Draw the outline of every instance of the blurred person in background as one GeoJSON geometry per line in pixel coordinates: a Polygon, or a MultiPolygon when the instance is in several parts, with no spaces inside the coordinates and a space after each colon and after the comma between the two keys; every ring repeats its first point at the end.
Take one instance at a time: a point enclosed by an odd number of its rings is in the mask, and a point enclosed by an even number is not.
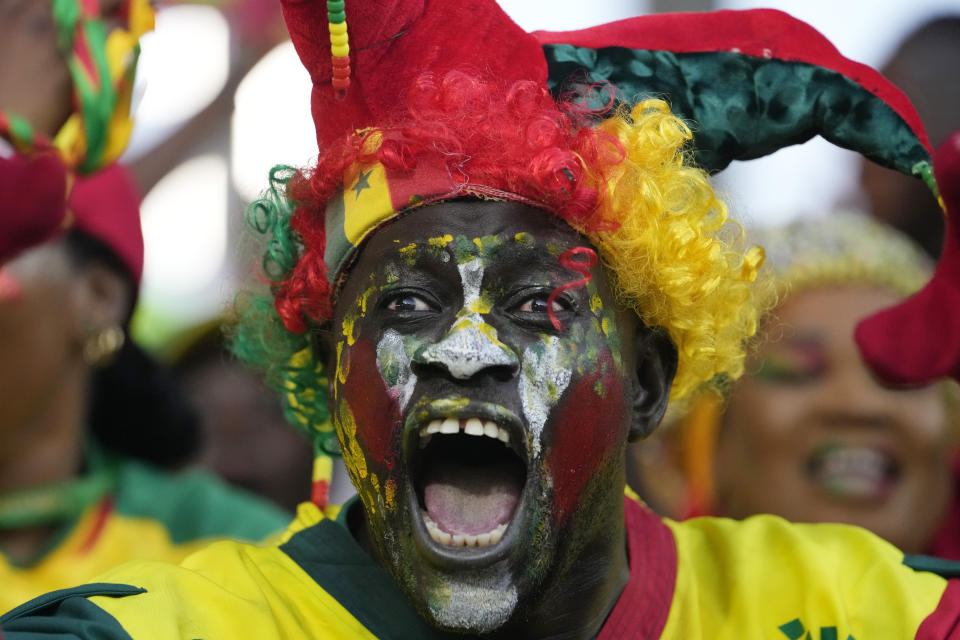
{"type": "Polygon", "coordinates": [[[132,126],[130,109],[140,36],[153,27],[153,12],[147,0],[66,0],[54,2],[31,2],[23,0],[0,0],[0,201],[3,205],[0,233],[0,265],[24,249],[42,243],[70,225],[66,202],[75,174],[90,174],[116,160],[125,148],[132,126]]]}
{"type": "MultiPolygon", "coordinates": [[[[700,397],[666,441],[669,457],[680,463],[687,488],[685,500],[678,500],[677,477],[661,459],[645,469],[643,485],[655,502],[673,515],[721,515],[740,519],[769,512],[795,522],[841,522],[865,527],[909,553],[960,559],[960,505],[957,501],[957,389],[953,381],[912,388],[891,388],[881,385],[866,367],[852,337],[857,321],[915,292],[928,280],[930,265],[920,249],[901,234],[860,214],[837,214],[826,218],[805,220],[757,234],[753,239],[767,248],[768,264],[778,289],[776,307],[765,315],[748,356],[745,372],[721,401],[714,393],[700,397]],[[660,489],[657,481],[662,475],[673,480],[660,489]]],[[[643,463],[643,454],[634,450],[634,460],[643,463]]]]}
{"type": "Polygon", "coordinates": [[[285,526],[289,516],[276,507],[230,489],[206,473],[171,474],[157,467],[177,468],[191,457],[199,443],[196,419],[165,374],[125,337],[144,262],[137,190],[122,167],[115,165],[76,183],[68,204],[72,225],[68,231],[43,244],[24,250],[0,269],[0,586],[0,610],[4,611],[40,593],[80,583],[123,561],[136,558],[178,561],[216,536],[258,540],[285,526]]]}
{"type": "MultiPolygon", "coordinates": [[[[955,126],[960,108],[960,14],[931,20],[908,36],[881,71],[908,96],[923,120],[931,143],[935,147],[945,140],[955,126]]],[[[872,215],[907,234],[931,256],[938,257],[942,249],[944,227],[943,212],[922,183],[872,162],[861,162],[861,181],[872,215]]]]}
{"type": "Polygon", "coordinates": [[[223,318],[218,318],[186,332],[172,351],[173,372],[188,400],[198,412],[203,436],[197,463],[230,483],[262,496],[292,513],[298,504],[310,499],[310,477],[313,464],[313,447],[303,434],[291,428],[284,416],[280,397],[266,386],[258,374],[238,361],[228,349],[223,318]]]}

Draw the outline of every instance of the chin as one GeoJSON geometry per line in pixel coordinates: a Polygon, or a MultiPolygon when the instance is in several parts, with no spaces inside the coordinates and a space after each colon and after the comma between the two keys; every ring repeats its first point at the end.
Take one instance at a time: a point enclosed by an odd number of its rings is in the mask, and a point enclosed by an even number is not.
{"type": "Polygon", "coordinates": [[[510,572],[492,567],[484,569],[468,570],[445,574],[438,577],[438,586],[425,602],[428,619],[437,627],[449,630],[485,633],[496,631],[505,625],[517,610],[518,602],[518,589],[510,572]]]}

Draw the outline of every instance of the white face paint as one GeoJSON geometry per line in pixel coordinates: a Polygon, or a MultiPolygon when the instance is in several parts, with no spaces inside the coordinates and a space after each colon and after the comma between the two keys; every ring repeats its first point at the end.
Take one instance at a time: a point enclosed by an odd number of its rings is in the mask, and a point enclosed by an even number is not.
{"type": "Polygon", "coordinates": [[[474,258],[469,261],[462,264],[458,265],[463,292],[463,308],[470,309],[479,301],[484,272],[483,264],[479,258],[474,258]]]}
{"type": "Polygon", "coordinates": [[[485,322],[481,313],[480,288],[483,278],[483,264],[478,257],[458,266],[463,290],[463,306],[452,327],[440,341],[424,349],[420,356],[423,360],[446,368],[454,378],[467,379],[485,369],[496,366],[517,367],[519,362],[515,353],[498,339],[495,328],[485,322]]]}
{"type": "Polygon", "coordinates": [[[417,376],[412,372],[410,357],[406,350],[403,338],[396,330],[389,329],[384,334],[377,346],[377,362],[378,368],[387,386],[388,391],[402,411],[406,408],[417,382],[417,376]]]}
{"type": "Polygon", "coordinates": [[[517,588],[508,572],[489,568],[484,570],[459,572],[456,576],[447,576],[443,578],[444,592],[449,595],[441,602],[431,602],[429,606],[434,617],[440,624],[451,627],[472,629],[480,633],[496,629],[509,619],[517,604],[517,588]]]}
{"type": "Polygon", "coordinates": [[[519,390],[522,408],[530,430],[534,457],[539,456],[542,448],[542,432],[551,409],[563,394],[571,379],[573,362],[571,354],[563,349],[558,336],[545,336],[540,342],[525,348],[519,384],[519,390]]]}

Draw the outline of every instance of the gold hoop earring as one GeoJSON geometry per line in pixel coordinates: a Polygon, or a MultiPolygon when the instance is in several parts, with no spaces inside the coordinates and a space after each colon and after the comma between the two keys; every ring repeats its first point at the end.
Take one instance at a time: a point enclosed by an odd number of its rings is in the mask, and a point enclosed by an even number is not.
{"type": "Polygon", "coordinates": [[[103,329],[89,337],[84,344],[83,352],[84,360],[88,365],[101,367],[110,363],[125,341],[125,333],[119,325],[114,325],[103,329]]]}

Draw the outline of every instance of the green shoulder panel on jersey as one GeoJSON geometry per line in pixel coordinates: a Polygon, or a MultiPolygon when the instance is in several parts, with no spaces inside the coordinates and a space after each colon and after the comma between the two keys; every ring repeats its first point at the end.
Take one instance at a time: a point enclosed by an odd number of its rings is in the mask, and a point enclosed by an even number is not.
{"type": "Polygon", "coordinates": [[[116,495],[116,509],[118,514],[135,518],[147,518],[158,521],[167,528],[174,544],[181,544],[204,538],[227,537],[256,541],[285,528],[293,517],[265,500],[232,488],[214,476],[198,470],[174,474],[163,472],[132,460],[122,462],[118,471],[116,495]]]}
{"type": "Polygon", "coordinates": [[[55,591],[36,598],[13,609],[0,617],[0,636],[4,640],[69,640],[83,638],[96,638],[100,640],[132,640],[117,620],[92,603],[87,598],[93,596],[123,597],[145,593],[144,589],[124,584],[94,583],[72,588],[55,591]]]}
{"type": "Polygon", "coordinates": [[[331,520],[323,520],[316,525],[303,530],[293,536],[279,548],[302,568],[321,588],[334,598],[367,629],[378,638],[422,640],[451,637],[441,634],[430,626],[417,614],[380,566],[373,561],[353,539],[345,527],[331,520]]]}
{"type": "Polygon", "coordinates": [[[919,571],[924,571],[932,573],[948,579],[960,577],[960,562],[922,555],[912,555],[906,554],[903,559],[903,564],[912,569],[919,571]]]}

